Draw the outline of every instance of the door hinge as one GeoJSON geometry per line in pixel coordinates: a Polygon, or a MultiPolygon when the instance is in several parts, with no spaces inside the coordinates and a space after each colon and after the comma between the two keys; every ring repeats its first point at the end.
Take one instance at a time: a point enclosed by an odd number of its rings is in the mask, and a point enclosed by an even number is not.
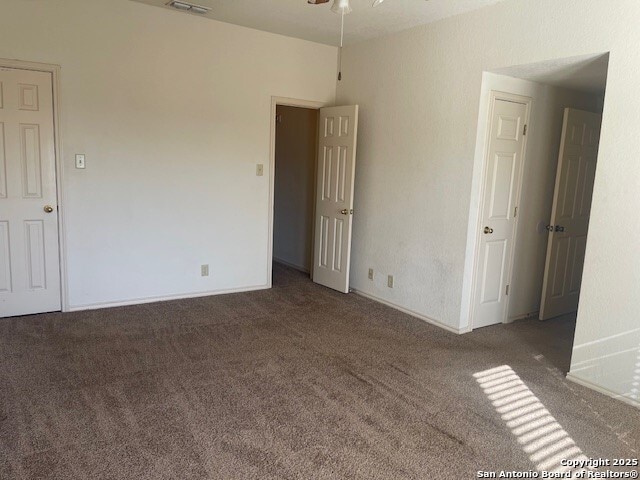
{"type": "Polygon", "coordinates": [[[527,127],[528,127],[525,123],[523,131],[523,136],[526,136],[527,132],[527,127]]]}
{"type": "Polygon", "coordinates": [[[505,295],[509,296],[507,295],[509,295],[509,291],[510,285],[507,285],[506,288],[505,295]]]}
{"type": "Polygon", "coordinates": [[[518,209],[517,205],[514,209],[514,217],[517,217],[518,209]]]}

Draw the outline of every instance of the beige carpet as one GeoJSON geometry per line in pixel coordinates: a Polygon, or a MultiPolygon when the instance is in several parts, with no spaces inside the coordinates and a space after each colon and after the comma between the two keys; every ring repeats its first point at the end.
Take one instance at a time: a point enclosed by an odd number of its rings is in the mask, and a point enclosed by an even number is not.
{"type": "Polygon", "coordinates": [[[472,479],[478,469],[535,469],[562,454],[606,458],[637,457],[640,446],[640,415],[635,409],[563,380],[562,370],[567,368],[573,329],[571,318],[545,323],[530,321],[484,329],[459,337],[356,295],[343,295],[310,283],[302,274],[276,265],[273,290],[68,314],[55,314],[0,320],[0,479],[60,478],[175,479],[363,478],[472,479]]]}

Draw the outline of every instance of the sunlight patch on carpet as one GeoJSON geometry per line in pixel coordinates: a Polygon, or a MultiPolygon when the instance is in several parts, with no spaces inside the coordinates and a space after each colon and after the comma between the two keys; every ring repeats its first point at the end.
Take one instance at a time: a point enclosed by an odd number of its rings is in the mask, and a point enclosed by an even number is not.
{"type": "Polygon", "coordinates": [[[562,460],[568,460],[572,463],[589,460],[569,435],[535,395],[531,391],[510,366],[505,365],[473,374],[475,378],[494,407],[511,431],[538,471],[557,472],[571,472],[571,476],[584,469],[576,469],[562,464],[562,460]]]}

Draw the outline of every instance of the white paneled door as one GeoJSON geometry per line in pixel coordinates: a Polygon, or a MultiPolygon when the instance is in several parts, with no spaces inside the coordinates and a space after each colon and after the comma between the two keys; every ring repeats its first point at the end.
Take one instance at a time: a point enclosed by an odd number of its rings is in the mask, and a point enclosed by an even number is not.
{"type": "Polygon", "coordinates": [[[564,111],[564,118],[551,221],[547,228],[549,236],[539,319],[543,320],[577,311],[581,283],[587,236],[599,143],[601,122],[601,115],[568,108],[564,111]]]}
{"type": "Polygon", "coordinates": [[[500,99],[494,96],[492,103],[489,142],[486,161],[487,166],[482,207],[482,223],[480,235],[478,263],[476,271],[473,327],[476,328],[504,322],[506,318],[508,289],[511,270],[513,244],[525,143],[526,126],[529,106],[528,99],[521,101],[500,99]]]}
{"type": "Polygon", "coordinates": [[[0,68],[0,317],[5,317],[61,310],[57,204],[52,87],[52,77],[50,73],[14,69],[0,68]]]}
{"type": "Polygon", "coordinates": [[[358,105],[324,108],[320,109],[319,134],[319,148],[317,172],[316,204],[313,281],[344,293],[349,293],[349,279],[353,210],[354,185],[358,116],[358,105]]]}

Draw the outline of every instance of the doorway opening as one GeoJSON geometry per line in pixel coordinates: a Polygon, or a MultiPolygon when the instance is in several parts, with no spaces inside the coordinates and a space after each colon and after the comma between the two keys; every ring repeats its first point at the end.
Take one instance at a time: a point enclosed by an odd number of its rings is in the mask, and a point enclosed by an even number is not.
{"type": "Polygon", "coordinates": [[[468,330],[526,319],[529,324],[521,329],[523,341],[535,344],[561,371],[568,372],[573,343],[596,165],[608,67],[608,54],[598,54],[502,68],[484,73],[479,123],[469,241],[472,263],[466,263],[471,273],[468,286],[469,291],[468,330]],[[519,126],[521,134],[527,137],[520,182],[513,178],[518,176],[512,161],[499,161],[506,147],[498,144],[501,129],[505,129],[512,114],[496,115],[497,101],[506,93],[531,98],[531,115],[525,126],[519,126]],[[497,219],[490,216],[496,213],[512,228],[513,238],[495,238],[493,250],[486,247],[497,219]],[[552,321],[544,324],[534,321],[539,318],[552,321]],[[505,208],[496,210],[496,204],[505,208]]]}
{"type": "Polygon", "coordinates": [[[313,235],[315,204],[315,182],[318,122],[319,114],[317,109],[277,104],[275,120],[275,164],[274,187],[273,228],[273,262],[303,272],[308,276],[312,274],[313,254],[313,235]]]}
{"type": "Polygon", "coordinates": [[[313,282],[343,293],[349,293],[351,246],[358,119],[358,105],[350,105],[327,107],[320,103],[272,96],[272,110],[269,218],[269,240],[267,272],[268,287],[273,286],[273,261],[309,273],[313,282]]]}

